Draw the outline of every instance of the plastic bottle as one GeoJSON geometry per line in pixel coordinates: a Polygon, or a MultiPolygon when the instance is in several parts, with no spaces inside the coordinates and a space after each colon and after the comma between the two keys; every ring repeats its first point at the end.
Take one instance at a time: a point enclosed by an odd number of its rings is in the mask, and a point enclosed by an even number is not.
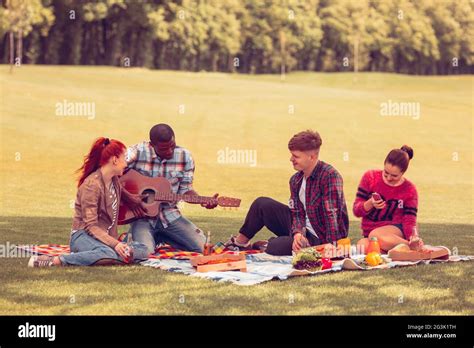
{"type": "Polygon", "coordinates": [[[372,253],[370,252],[375,252],[379,254],[381,253],[381,251],[379,243],[377,238],[375,237],[371,237],[373,238],[370,238],[368,249],[366,253],[367,254],[372,253]]]}
{"type": "Polygon", "coordinates": [[[211,255],[212,251],[212,247],[213,247],[211,243],[211,234],[209,230],[208,233],[205,244],[204,245],[204,255],[211,255]]]}

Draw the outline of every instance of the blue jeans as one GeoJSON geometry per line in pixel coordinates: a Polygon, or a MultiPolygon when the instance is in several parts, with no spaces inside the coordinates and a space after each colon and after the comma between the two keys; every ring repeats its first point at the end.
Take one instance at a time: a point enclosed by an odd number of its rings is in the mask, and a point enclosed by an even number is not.
{"type": "MultiPolygon", "coordinates": [[[[124,262],[114,249],[91,236],[84,230],[79,230],[72,234],[70,244],[71,255],[61,255],[60,258],[61,262],[65,265],[86,266],[94,265],[97,261],[104,259],[112,259],[124,262]]],[[[148,258],[148,254],[146,246],[136,242],[134,242],[129,245],[133,250],[133,254],[134,262],[140,261],[148,258]]]]}
{"type": "Polygon", "coordinates": [[[132,235],[132,239],[135,241],[146,245],[148,252],[153,253],[157,244],[161,243],[165,243],[177,249],[202,253],[204,245],[205,239],[203,232],[199,229],[189,220],[181,216],[181,217],[169,224],[165,229],[159,219],[154,227],[148,219],[140,219],[132,223],[130,231],[132,235]]]}

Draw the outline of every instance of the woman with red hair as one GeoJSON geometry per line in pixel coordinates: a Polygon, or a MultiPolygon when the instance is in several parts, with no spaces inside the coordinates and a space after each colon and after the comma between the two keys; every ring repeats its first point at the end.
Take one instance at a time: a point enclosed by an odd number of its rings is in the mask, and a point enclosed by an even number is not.
{"type": "Polygon", "coordinates": [[[124,264],[148,258],[147,248],[144,244],[133,242],[129,244],[118,241],[117,224],[119,204],[121,199],[133,210],[139,214],[145,211],[140,196],[131,194],[121,187],[119,179],[127,165],[125,160],[126,146],[119,141],[102,137],[96,140],[79,170],[80,174],[70,241],[71,254],[53,257],[49,256],[35,256],[31,257],[28,265],[32,267],[64,266],[71,265],[82,266],[98,264],[124,264]]]}

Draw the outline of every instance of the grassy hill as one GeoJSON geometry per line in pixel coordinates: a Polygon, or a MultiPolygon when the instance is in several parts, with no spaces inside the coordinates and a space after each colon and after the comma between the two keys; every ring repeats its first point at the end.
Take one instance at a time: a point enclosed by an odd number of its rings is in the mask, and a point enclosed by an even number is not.
{"type": "MultiPolygon", "coordinates": [[[[23,66],[9,75],[7,66],[0,66],[1,161],[0,242],[23,243],[67,242],[73,201],[76,193],[74,170],[80,167],[82,158],[95,138],[102,136],[119,139],[129,145],[148,139],[148,130],[156,123],[168,123],[174,128],[178,144],[191,150],[196,161],[195,188],[202,195],[219,194],[242,198],[242,206],[239,211],[209,210],[185,204],[182,211],[205,230],[211,230],[216,239],[223,240],[237,231],[250,204],[257,196],[270,196],[283,202],[288,200],[288,179],[293,173],[287,148],[288,139],[297,132],[309,128],[319,131],[322,137],[321,159],[334,165],[344,177],[346,201],[351,209],[359,179],[367,169],[382,168],[384,158],[391,149],[408,143],[416,152],[406,176],[417,185],[420,198],[419,215],[420,233],[429,244],[442,244],[466,254],[474,254],[473,219],[473,119],[473,76],[424,77],[373,73],[350,74],[292,73],[281,80],[280,76],[182,72],[100,67],[23,66]],[[92,102],[96,108],[94,117],[56,115],[57,102],[92,102]],[[419,116],[381,116],[382,104],[402,102],[419,103],[419,116]],[[249,150],[257,156],[257,163],[220,163],[218,153],[227,150],[249,150]]],[[[28,270],[24,259],[0,259],[0,283],[6,295],[0,299],[0,313],[155,313],[160,314],[217,313],[213,300],[224,305],[223,313],[238,314],[354,314],[373,313],[428,314],[473,313],[473,292],[469,288],[472,264],[441,265],[363,274],[348,273],[271,283],[244,289],[136,267],[121,269],[28,270]],[[199,300],[180,307],[177,296],[182,291],[194,294],[199,300]],[[66,299],[74,293],[83,297],[82,306],[71,307],[66,299]],[[396,300],[402,291],[412,302],[410,306],[401,306],[396,300]],[[301,294],[301,300],[288,308],[288,293],[301,294]],[[140,294],[135,300],[123,302],[127,292],[140,294]],[[271,300],[275,296],[281,297],[282,304],[275,307],[271,300]],[[344,285],[346,293],[336,293],[344,285]]],[[[359,223],[351,214],[351,239],[360,238],[359,223]]]]}

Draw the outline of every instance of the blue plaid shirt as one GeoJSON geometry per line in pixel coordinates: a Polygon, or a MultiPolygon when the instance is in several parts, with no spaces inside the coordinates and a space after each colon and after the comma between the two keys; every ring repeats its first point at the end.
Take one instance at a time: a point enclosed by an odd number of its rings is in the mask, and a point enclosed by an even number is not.
{"type": "MultiPolygon", "coordinates": [[[[150,142],[145,141],[128,148],[126,159],[129,169],[133,169],[144,175],[151,177],[163,177],[170,181],[172,192],[178,194],[183,194],[193,189],[192,185],[195,167],[193,158],[191,154],[188,150],[178,146],[174,150],[172,159],[161,159],[156,153],[150,142]]],[[[159,217],[165,229],[171,223],[181,217],[181,213],[175,203],[165,203],[161,205],[159,217]]],[[[150,220],[154,227],[157,221],[155,218],[150,220]]]]}

